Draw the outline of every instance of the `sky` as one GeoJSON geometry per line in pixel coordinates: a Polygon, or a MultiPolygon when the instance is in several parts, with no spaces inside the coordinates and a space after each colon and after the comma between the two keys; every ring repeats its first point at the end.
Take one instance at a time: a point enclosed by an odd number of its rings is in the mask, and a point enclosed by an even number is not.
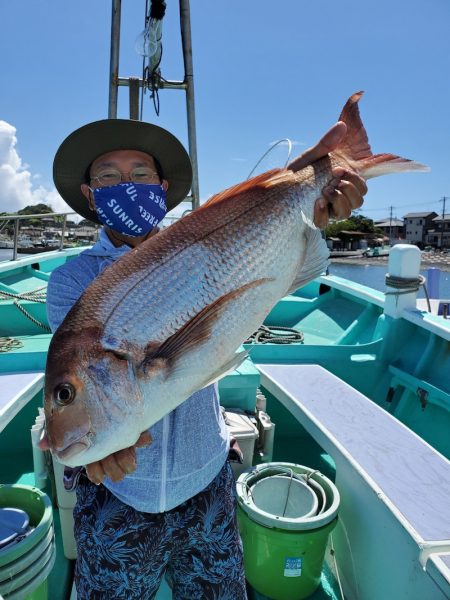
{"type": "MultiPolygon", "coordinates": [[[[378,0],[372,3],[359,0],[245,0],[190,0],[201,203],[220,190],[246,179],[263,154],[278,140],[290,138],[293,158],[317,141],[337,119],[347,98],[356,91],[365,90],[359,106],[373,152],[390,152],[429,165],[431,172],[390,175],[371,180],[361,213],[375,220],[391,216],[401,218],[409,212],[442,212],[442,197],[448,197],[446,212],[450,214],[450,3],[446,0],[378,0]]],[[[70,3],[59,0],[0,0],[0,76],[0,211],[13,212],[29,204],[47,202],[57,211],[69,210],[56,191],[52,179],[52,160],[59,145],[70,132],[89,122],[107,117],[111,18],[111,0],[79,0],[70,3]]],[[[144,28],[145,0],[122,0],[120,77],[141,76],[142,59],[135,50],[135,40],[144,28]]],[[[160,116],[156,115],[148,93],[144,98],[143,119],[168,129],[187,146],[185,96],[182,91],[160,90],[160,116]]],[[[169,80],[183,79],[178,0],[168,0],[163,27],[162,75],[169,80]]],[[[255,173],[286,164],[287,143],[277,145],[260,164],[255,173]]],[[[119,88],[119,118],[129,117],[128,88],[119,88]]]]}

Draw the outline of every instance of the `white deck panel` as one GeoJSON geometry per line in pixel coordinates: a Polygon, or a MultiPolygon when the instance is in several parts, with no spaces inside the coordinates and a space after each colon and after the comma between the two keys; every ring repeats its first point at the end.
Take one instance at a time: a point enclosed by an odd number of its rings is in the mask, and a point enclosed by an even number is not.
{"type": "Polygon", "coordinates": [[[19,373],[10,373],[0,374],[0,433],[16,415],[43,387],[44,383],[44,373],[40,371],[39,372],[19,373]]]}

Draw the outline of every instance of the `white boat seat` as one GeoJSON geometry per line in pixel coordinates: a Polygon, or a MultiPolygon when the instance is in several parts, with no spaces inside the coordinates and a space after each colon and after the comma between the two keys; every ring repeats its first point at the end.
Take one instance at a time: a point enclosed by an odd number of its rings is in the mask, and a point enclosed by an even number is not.
{"type": "Polygon", "coordinates": [[[335,460],[338,478],[340,468],[348,473],[356,472],[375,493],[372,497],[385,503],[395,517],[414,540],[421,566],[439,572],[441,577],[447,578],[450,586],[450,556],[445,554],[450,552],[450,462],[426,442],[364,395],[319,365],[284,365],[258,364],[262,385],[280,401],[297,419],[313,437],[335,460]],[[442,555],[432,563],[427,557],[442,555]]]}
{"type": "Polygon", "coordinates": [[[41,371],[38,372],[20,373],[4,373],[0,374],[0,433],[16,415],[43,387],[44,383],[44,373],[41,371]]]}

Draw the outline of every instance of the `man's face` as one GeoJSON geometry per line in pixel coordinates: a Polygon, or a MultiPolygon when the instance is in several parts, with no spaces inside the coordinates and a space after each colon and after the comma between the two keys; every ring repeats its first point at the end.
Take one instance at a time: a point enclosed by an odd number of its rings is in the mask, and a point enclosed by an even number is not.
{"type": "MultiPolygon", "coordinates": [[[[145,183],[162,184],[163,188],[167,191],[168,185],[166,180],[161,181],[158,175],[153,157],[143,152],[135,150],[116,150],[104,154],[97,158],[92,164],[90,170],[90,174],[91,180],[89,185],[85,183],[81,185],[81,190],[84,196],[88,199],[91,210],[95,210],[95,202],[89,187],[104,187],[112,184],[107,182],[108,177],[104,175],[110,174],[115,171],[121,174],[123,182],[133,181],[133,172],[137,169],[136,173],[143,169],[149,170],[150,178],[146,178],[145,183]]],[[[141,182],[136,179],[136,183],[141,182]]]]}

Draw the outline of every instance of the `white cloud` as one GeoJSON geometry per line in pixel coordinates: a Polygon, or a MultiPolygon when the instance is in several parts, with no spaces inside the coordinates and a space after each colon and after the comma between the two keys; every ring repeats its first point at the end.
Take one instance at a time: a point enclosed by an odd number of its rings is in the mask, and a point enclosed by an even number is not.
{"type": "Polygon", "coordinates": [[[33,175],[29,169],[29,165],[23,163],[16,149],[17,143],[16,128],[5,121],[0,120],[0,211],[14,213],[28,205],[43,203],[50,205],[55,212],[67,212],[71,211],[70,207],[65,203],[55,188],[48,189],[41,185],[37,186],[32,181],[39,178],[39,174],[33,175]]]}

